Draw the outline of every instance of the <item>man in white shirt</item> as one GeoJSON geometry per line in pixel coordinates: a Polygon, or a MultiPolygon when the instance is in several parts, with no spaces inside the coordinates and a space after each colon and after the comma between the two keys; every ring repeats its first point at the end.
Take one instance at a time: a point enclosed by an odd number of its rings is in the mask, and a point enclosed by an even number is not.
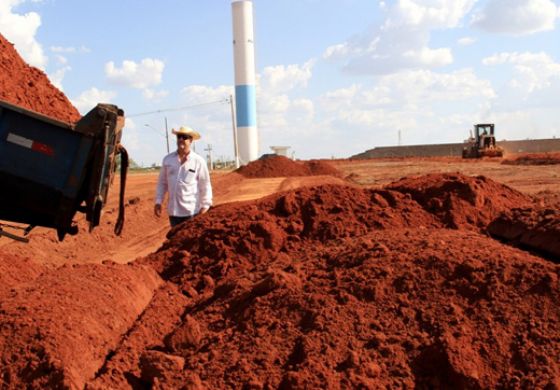
{"type": "Polygon", "coordinates": [[[161,217],[161,207],[166,191],[169,195],[167,208],[170,222],[172,227],[198,214],[205,214],[212,204],[212,191],[209,173],[205,159],[191,150],[192,141],[200,139],[200,134],[189,127],[182,127],[177,130],[173,129],[172,133],[177,136],[177,151],[171,153],[164,157],[157,184],[154,212],[157,217],[161,217]]]}

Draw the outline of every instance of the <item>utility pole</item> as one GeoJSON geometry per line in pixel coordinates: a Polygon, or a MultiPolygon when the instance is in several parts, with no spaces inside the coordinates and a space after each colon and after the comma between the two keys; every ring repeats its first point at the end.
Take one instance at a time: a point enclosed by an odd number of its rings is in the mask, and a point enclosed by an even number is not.
{"type": "Polygon", "coordinates": [[[240,167],[239,158],[239,152],[238,148],[237,131],[235,113],[234,107],[233,104],[233,98],[231,94],[230,93],[229,99],[231,111],[232,123],[233,134],[234,146],[234,153],[235,165],[236,169],[240,167]]]}
{"type": "Polygon", "coordinates": [[[212,171],[213,169],[212,152],[212,145],[210,144],[208,144],[206,149],[203,149],[208,152],[208,162],[209,170],[212,171]]]}
{"type": "Polygon", "coordinates": [[[168,128],[167,117],[165,117],[165,131],[167,147],[167,152],[169,155],[170,151],[169,141],[168,128]]]}

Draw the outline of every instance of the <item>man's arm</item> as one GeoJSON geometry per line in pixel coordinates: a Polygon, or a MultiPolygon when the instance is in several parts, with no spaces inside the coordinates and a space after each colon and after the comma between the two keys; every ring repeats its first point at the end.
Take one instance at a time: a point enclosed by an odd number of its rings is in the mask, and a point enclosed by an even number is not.
{"type": "Polygon", "coordinates": [[[160,170],[157,184],[156,189],[156,195],[155,200],[154,213],[157,217],[161,217],[161,205],[168,187],[167,178],[167,170],[164,162],[163,162],[160,170]]]}
{"type": "Polygon", "coordinates": [[[199,213],[202,214],[206,213],[212,205],[212,196],[213,198],[210,176],[208,169],[205,163],[202,164],[199,174],[199,181],[198,185],[199,193],[200,205],[200,209],[199,213]]]}

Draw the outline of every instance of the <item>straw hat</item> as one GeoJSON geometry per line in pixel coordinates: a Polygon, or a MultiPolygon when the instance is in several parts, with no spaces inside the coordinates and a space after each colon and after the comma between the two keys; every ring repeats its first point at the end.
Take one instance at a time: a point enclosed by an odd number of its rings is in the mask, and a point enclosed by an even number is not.
{"type": "Polygon", "coordinates": [[[191,128],[186,126],[183,126],[178,129],[172,129],[172,133],[176,135],[186,135],[191,136],[193,140],[197,140],[201,138],[200,134],[198,132],[191,128]]]}

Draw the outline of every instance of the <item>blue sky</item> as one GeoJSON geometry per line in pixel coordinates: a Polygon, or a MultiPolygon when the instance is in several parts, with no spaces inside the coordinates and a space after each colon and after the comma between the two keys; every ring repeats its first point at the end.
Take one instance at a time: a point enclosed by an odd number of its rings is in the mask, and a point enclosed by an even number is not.
{"type": "MultiPolygon", "coordinates": [[[[551,138],[560,136],[560,32],[560,0],[407,0],[391,1],[353,0],[254,0],[257,86],[257,116],[261,153],[270,153],[270,145],[287,145],[296,158],[345,158],[377,146],[396,145],[401,138],[401,144],[462,142],[475,122],[496,122],[497,139],[551,138]]],[[[229,0],[92,1],[72,0],[0,0],[0,32],[12,43],[27,62],[44,70],[55,85],[59,86],[83,114],[100,102],[114,103],[125,110],[127,118],[123,142],[136,162],[145,165],[159,163],[165,154],[164,124],[167,119],[169,129],[187,124],[203,134],[195,149],[204,156],[207,145],[212,144],[214,158],[233,158],[233,143],[230,107],[226,100],[234,90],[231,4],[229,0]]]]}

